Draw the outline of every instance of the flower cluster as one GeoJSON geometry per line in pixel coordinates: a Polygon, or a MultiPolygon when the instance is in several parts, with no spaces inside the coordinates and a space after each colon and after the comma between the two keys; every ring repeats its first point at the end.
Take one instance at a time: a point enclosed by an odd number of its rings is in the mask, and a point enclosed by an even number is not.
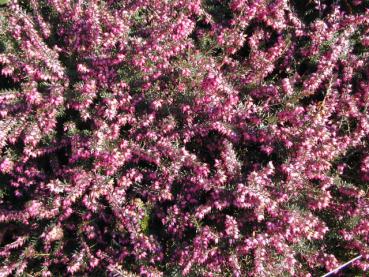
{"type": "Polygon", "coordinates": [[[318,276],[359,255],[363,256],[350,267],[350,274],[360,274],[369,269],[369,1],[205,0],[72,0],[10,0],[0,10],[0,181],[0,276],[56,276],[60,275],[95,276],[318,276]]]}

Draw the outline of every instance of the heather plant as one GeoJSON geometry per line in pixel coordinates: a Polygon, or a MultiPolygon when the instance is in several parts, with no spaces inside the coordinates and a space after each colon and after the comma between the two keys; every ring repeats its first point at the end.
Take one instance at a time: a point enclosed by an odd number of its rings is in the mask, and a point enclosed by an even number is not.
{"type": "Polygon", "coordinates": [[[345,274],[364,274],[369,268],[369,0],[322,1],[216,0],[8,0],[0,9],[0,127],[0,276],[318,276],[361,254],[345,274]]]}

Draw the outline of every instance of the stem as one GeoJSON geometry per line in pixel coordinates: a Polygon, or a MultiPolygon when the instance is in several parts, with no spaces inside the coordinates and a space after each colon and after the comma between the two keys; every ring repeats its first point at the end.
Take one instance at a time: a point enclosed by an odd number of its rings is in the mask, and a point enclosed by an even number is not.
{"type": "Polygon", "coordinates": [[[342,265],[331,271],[327,273],[320,277],[326,277],[336,273],[340,270],[347,266],[348,265],[349,265],[355,261],[361,258],[363,256],[361,255],[360,255],[356,257],[342,265]]]}

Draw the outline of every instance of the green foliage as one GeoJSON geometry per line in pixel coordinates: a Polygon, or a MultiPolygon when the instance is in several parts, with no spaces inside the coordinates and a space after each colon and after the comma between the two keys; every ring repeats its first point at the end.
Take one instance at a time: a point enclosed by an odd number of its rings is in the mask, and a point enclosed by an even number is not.
{"type": "Polygon", "coordinates": [[[211,14],[213,18],[217,23],[225,21],[232,19],[232,12],[227,2],[229,1],[211,0],[205,0],[207,1],[203,1],[203,6],[205,10],[206,11],[210,14],[211,14]]]}
{"type": "Polygon", "coordinates": [[[141,221],[140,223],[141,229],[144,232],[142,233],[148,234],[149,230],[150,215],[149,213],[145,213],[144,217],[141,221]]]}
{"type": "Polygon", "coordinates": [[[147,235],[150,233],[150,223],[152,220],[152,214],[151,207],[146,205],[145,204],[140,198],[136,199],[136,204],[137,202],[138,206],[144,209],[144,216],[142,220],[140,222],[140,226],[143,233],[147,235]]]}
{"type": "Polygon", "coordinates": [[[6,194],[6,192],[4,190],[0,189],[0,199],[3,199],[6,194]]]}

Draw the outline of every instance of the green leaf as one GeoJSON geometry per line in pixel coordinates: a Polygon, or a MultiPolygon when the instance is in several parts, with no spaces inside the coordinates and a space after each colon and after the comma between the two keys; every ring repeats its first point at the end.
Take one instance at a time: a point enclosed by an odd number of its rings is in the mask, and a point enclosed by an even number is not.
{"type": "Polygon", "coordinates": [[[148,234],[149,230],[149,227],[150,215],[146,213],[143,219],[141,220],[140,224],[141,230],[144,232],[142,233],[148,234]]]}
{"type": "Polygon", "coordinates": [[[8,3],[10,1],[8,0],[0,0],[0,5],[4,5],[8,3]]]}

